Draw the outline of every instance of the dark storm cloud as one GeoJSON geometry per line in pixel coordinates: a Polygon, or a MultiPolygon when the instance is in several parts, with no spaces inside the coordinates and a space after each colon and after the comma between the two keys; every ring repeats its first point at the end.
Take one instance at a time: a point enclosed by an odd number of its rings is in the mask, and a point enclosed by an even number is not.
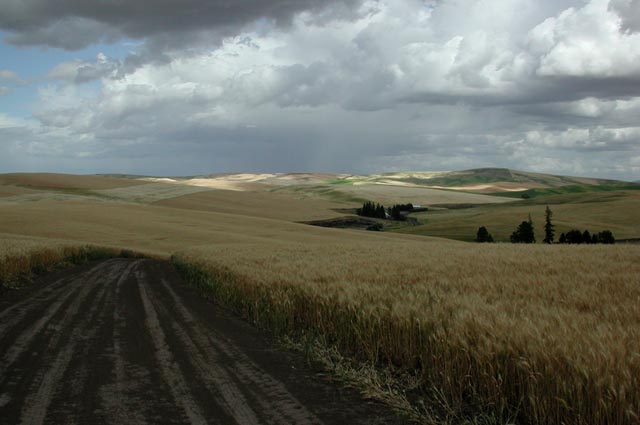
{"type": "Polygon", "coordinates": [[[110,41],[123,37],[136,38],[151,38],[162,35],[162,44],[178,44],[192,39],[191,34],[206,30],[216,30],[226,33],[262,18],[275,22],[278,26],[286,26],[296,13],[309,10],[321,17],[327,14],[318,13],[331,4],[333,13],[343,12],[348,13],[357,0],[155,0],[151,2],[147,0],[112,0],[98,1],[76,0],[1,0],[0,5],[0,29],[12,32],[7,41],[17,45],[44,45],[72,50],[81,48],[99,41],[110,41]]]}

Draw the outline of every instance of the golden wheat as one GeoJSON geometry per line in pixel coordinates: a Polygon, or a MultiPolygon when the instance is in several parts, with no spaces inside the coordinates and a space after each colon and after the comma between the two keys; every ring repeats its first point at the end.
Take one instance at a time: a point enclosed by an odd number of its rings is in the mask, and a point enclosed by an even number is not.
{"type": "Polygon", "coordinates": [[[130,252],[108,247],[100,247],[79,242],[50,239],[45,239],[16,235],[0,234],[0,293],[3,288],[10,288],[18,286],[31,278],[32,273],[46,271],[65,262],[75,263],[83,262],[92,259],[104,258],[124,255],[134,255],[130,252]]]}
{"type": "Polygon", "coordinates": [[[474,245],[390,242],[375,246],[357,243],[300,245],[296,244],[227,245],[189,250],[173,258],[193,281],[204,277],[217,297],[235,306],[257,323],[288,335],[313,335],[344,354],[369,362],[416,373],[420,377],[422,401],[440,400],[445,417],[473,412],[522,423],[592,423],[625,424],[640,421],[640,251],[639,247],[474,245]]]}

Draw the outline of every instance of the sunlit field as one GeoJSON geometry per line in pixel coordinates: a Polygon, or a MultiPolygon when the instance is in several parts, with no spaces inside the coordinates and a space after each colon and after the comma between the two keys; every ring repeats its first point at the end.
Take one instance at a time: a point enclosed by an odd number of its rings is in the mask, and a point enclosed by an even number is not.
{"type": "Polygon", "coordinates": [[[174,260],[196,281],[208,286],[215,297],[237,308],[252,321],[282,334],[313,336],[347,356],[419,377],[419,387],[410,392],[416,406],[428,406],[426,415],[434,419],[468,419],[523,423],[632,423],[640,419],[640,247],[472,245],[436,242],[424,244],[406,242],[381,244],[348,243],[315,245],[269,244],[246,246],[210,246],[179,253],[174,260]]]}

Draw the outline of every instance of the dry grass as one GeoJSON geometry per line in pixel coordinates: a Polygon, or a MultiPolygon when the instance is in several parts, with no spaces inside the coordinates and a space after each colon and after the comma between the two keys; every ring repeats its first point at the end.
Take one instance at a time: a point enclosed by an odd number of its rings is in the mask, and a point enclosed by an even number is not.
{"type": "Polygon", "coordinates": [[[146,182],[133,179],[124,179],[91,175],[78,175],[47,173],[12,173],[8,174],[0,174],[0,185],[11,185],[38,188],[57,189],[75,189],[92,190],[109,189],[147,184],[146,182]]]}
{"type": "Polygon", "coordinates": [[[346,199],[368,199],[388,205],[396,203],[411,203],[424,206],[439,204],[465,203],[470,204],[486,204],[512,202],[517,201],[511,198],[507,198],[473,193],[460,192],[451,190],[442,190],[416,186],[406,186],[394,184],[379,184],[366,183],[349,185],[342,184],[315,186],[311,185],[303,186],[282,187],[277,189],[281,193],[295,194],[299,197],[316,197],[328,199],[336,199],[336,193],[346,199]]]}
{"type": "Polygon", "coordinates": [[[0,293],[7,288],[14,288],[20,286],[31,279],[33,273],[48,271],[64,263],[78,264],[92,259],[105,258],[134,254],[119,249],[94,246],[72,241],[45,239],[6,234],[0,234],[0,293]]]}
{"type": "Polygon", "coordinates": [[[38,191],[22,187],[1,185],[0,188],[0,198],[8,197],[12,197],[24,195],[37,193],[38,191]]]}
{"type": "Polygon", "coordinates": [[[246,192],[223,190],[212,190],[168,199],[157,202],[156,205],[185,209],[227,213],[291,221],[316,220],[330,218],[341,215],[331,209],[345,206],[321,200],[312,199],[303,201],[279,193],[246,192]]]}
{"type": "Polygon", "coordinates": [[[210,289],[218,298],[236,307],[255,322],[284,334],[312,336],[350,357],[417,375],[421,386],[410,393],[410,398],[440,407],[430,411],[431,418],[490,420],[500,423],[514,419],[517,423],[630,424],[640,420],[640,248],[611,246],[480,246],[451,243],[390,243],[380,244],[349,243],[302,245],[295,244],[227,245],[195,249],[176,255],[175,260],[192,279],[206,277],[210,289]]]}
{"type": "Polygon", "coordinates": [[[70,239],[103,246],[125,247],[138,251],[166,257],[179,250],[200,245],[244,243],[251,244],[272,241],[280,241],[284,243],[322,243],[346,240],[355,242],[376,243],[397,240],[421,241],[429,238],[399,234],[328,229],[283,221],[243,215],[243,208],[238,208],[236,214],[229,214],[164,207],[156,205],[143,205],[113,202],[77,201],[39,201],[34,202],[7,204],[0,203],[0,232],[56,239],[70,239]]]}
{"type": "Polygon", "coordinates": [[[211,190],[206,188],[170,183],[145,183],[147,184],[126,187],[116,188],[98,191],[97,194],[116,200],[129,202],[146,203],[151,203],[180,196],[211,190]]]}

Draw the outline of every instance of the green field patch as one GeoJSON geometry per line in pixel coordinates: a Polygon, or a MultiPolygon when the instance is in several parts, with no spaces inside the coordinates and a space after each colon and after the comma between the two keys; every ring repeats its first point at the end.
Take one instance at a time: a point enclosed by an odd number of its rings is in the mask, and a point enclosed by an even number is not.
{"type": "Polygon", "coordinates": [[[515,192],[501,192],[491,193],[490,195],[524,199],[530,199],[539,197],[543,197],[555,195],[574,194],[594,192],[605,192],[625,190],[640,190],[640,184],[630,183],[621,183],[619,184],[583,185],[571,185],[549,188],[538,188],[515,192]]]}
{"type": "Polygon", "coordinates": [[[354,182],[350,180],[338,179],[336,180],[330,180],[326,182],[327,184],[334,185],[353,185],[354,183],[354,182]]]}

